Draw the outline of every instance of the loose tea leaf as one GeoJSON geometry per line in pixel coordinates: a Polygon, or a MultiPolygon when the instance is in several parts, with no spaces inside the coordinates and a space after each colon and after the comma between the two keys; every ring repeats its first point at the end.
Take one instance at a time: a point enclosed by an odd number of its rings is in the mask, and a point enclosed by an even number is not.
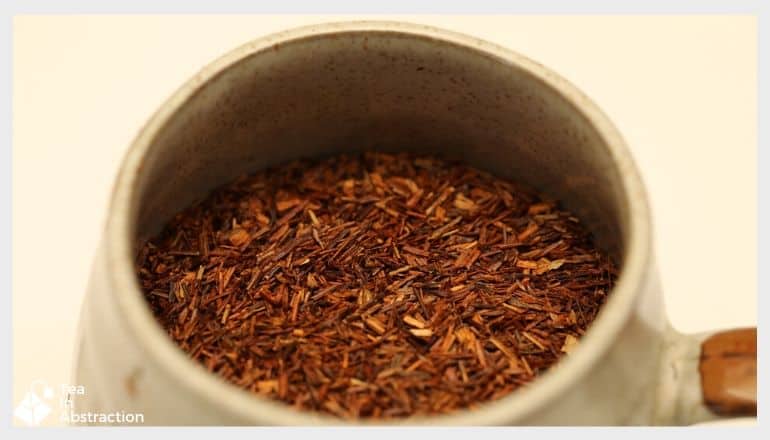
{"type": "Polygon", "coordinates": [[[148,302],[171,338],[188,354],[212,372],[249,391],[286,402],[297,409],[319,411],[346,418],[389,418],[446,413],[503,397],[536,378],[575,347],[608,295],[618,271],[608,257],[595,248],[578,219],[526,188],[463,165],[430,157],[370,153],[359,156],[340,156],[318,161],[298,161],[242,178],[213,192],[208,198],[174,217],[159,236],[141,246],[137,271],[148,302]]]}

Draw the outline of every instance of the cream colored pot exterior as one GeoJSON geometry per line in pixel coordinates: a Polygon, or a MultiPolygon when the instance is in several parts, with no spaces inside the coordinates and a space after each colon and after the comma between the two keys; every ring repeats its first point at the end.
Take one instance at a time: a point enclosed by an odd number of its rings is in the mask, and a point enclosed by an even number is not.
{"type": "Polygon", "coordinates": [[[478,409],[441,417],[406,420],[411,424],[581,425],[678,424],[708,419],[712,416],[701,406],[696,363],[700,338],[675,335],[667,324],[652,255],[650,215],[643,185],[623,140],[607,118],[583,94],[545,67],[500,47],[470,37],[427,27],[400,23],[358,22],[313,26],[277,34],[248,43],[209,65],[172,96],[143,128],[127,154],[115,186],[106,227],[82,313],[75,383],[86,386],[87,395],[79,398],[77,410],[142,412],[147,424],[340,424],[340,420],[296,411],[273,401],[257,398],[217,378],[186,357],[165,334],[146,305],[133,272],[134,242],[155,232],[176,211],[239,174],[301,156],[313,156],[371,148],[445,153],[496,173],[529,183],[561,200],[594,230],[598,241],[622,262],[622,274],[608,301],[576,351],[528,387],[478,409]]]}

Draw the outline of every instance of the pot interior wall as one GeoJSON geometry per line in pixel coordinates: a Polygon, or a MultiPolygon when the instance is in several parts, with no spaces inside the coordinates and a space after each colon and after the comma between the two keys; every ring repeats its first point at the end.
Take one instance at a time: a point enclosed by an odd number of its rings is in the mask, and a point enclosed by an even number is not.
{"type": "Polygon", "coordinates": [[[169,218],[216,187],[244,174],[292,159],[371,149],[433,153],[459,159],[494,174],[530,185],[558,200],[586,223],[600,245],[620,263],[627,230],[627,202],[620,177],[602,138],[579,111],[540,79],[509,62],[472,49],[404,33],[366,31],[320,35],[279,44],[242,59],[201,87],[155,136],[140,169],[133,203],[137,238],[146,238],[156,233],[169,218]]]}

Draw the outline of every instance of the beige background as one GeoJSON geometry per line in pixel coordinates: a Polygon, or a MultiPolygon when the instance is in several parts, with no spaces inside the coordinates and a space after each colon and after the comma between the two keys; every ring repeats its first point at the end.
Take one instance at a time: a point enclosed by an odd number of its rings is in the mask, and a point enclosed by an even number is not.
{"type": "Polygon", "coordinates": [[[413,21],[468,33],[511,48],[556,70],[592,97],[617,125],[632,148],[650,193],[655,223],[657,253],[669,316],[677,329],[694,332],[723,327],[756,325],[757,259],[757,101],[756,18],[739,16],[679,17],[374,16],[100,16],[15,17],[14,21],[13,98],[13,344],[14,404],[20,401],[33,379],[42,379],[55,386],[70,382],[73,345],[81,300],[85,290],[92,257],[102,228],[110,189],[121,158],[137,130],[166,97],[204,65],[237,45],[265,34],[290,27],[331,20],[374,18],[413,21]]]}

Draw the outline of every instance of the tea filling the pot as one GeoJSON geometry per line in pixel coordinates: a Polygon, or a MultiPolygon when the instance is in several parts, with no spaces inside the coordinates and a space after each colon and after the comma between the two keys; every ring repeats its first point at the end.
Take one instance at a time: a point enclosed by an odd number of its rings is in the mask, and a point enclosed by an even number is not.
{"type": "Polygon", "coordinates": [[[370,153],[292,162],[245,177],[217,189],[205,199],[175,216],[158,236],[141,245],[136,267],[142,288],[158,321],[185,352],[208,370],[253,393],[279,400],[300,410],[319,411],[345,418],[391,418],[448,413],[501,398],[532,381],[576,347],[611,290],[618,271],[608,255],[595,247],[590,236],[576,217],[532,190],[464,165],[434,157],[405,154],[370,153]]]}

